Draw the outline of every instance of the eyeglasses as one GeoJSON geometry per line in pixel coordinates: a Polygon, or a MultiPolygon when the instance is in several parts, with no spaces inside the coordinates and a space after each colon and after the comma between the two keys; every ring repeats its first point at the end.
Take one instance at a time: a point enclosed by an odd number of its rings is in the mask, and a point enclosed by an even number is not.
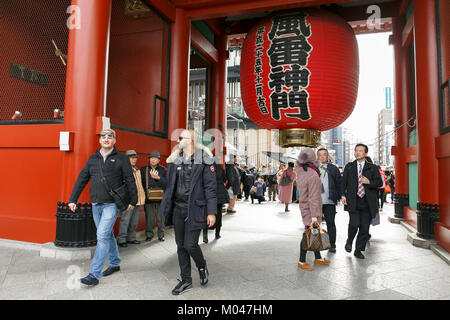
{"type": "Polygon", "coordinates": [[[114,138],[114,134],[111,132],[101,132],[100,135],[102,137],[109,136],[107,137],[114,138]]]}
{"type": "Polygon", "coordinates": [[[177,139],[180,141],[184,139],[190,139],[190,137],[183,137],[181,136],[177,139]]]}

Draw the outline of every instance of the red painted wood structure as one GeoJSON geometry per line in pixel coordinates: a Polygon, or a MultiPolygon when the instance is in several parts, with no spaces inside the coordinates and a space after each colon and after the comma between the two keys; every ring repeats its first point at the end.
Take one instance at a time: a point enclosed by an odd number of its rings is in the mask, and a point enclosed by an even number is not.
{"type": "MultiPolygon", "coordinates": [[[[164,161],[173,146],[172,133],[178,128],[186,128],[189,70],[194,60],[192,50],[199,52],[211,66],[209,81],[210,88],[207,127],[226,131],[226,63],[229,47],[241,45],[245,35],[255,22],[272,12],[307,7],[319,7],[342,16],[353,28],[357,34],[392,31],[391,41],[395,54],[395,113],[396,135],[392,153],[395,157],[396,185],[396,216],[405,218],[409,223],[420,228],[424,220],[431,221],[432,231],[423,232],[422,237],[434,236],[440,246],[450,252],[450,119],[449,92],[450,64],[450,2],[446,0],[404,0],[382,1],[312,0],[143,0],[157,19],[136,17],[132,22],[123,20],[125,0],[63,0],[49,8],[30,0],[17,0],[0,4],[0,28],[3,37],[10,34],[6,45],[1,47],[0,100],[0,166],[2,181],[0,185],[0,238],[41,243],[53,241],[55,237],[55,210],[57,201],[67,201],[78,174],[88,157],[98,146],[97,134],[102,130],[104,117],[111,119],[111,125],[118,133],[118,150],[135,149],[140,155],[138,166],[144,165],[150,152],[158,148],[164,161]],[[34,21],[32,17],[48,15],[52,11],[63,13],[62,18],[72,24],[65,39],[52,36],[56,43],[67,43],[67,68],[64,74],[62,65],[39,70],[50,77],[42,80],[34,70],[35,61],[43,60],[51,38],[42,39],[40,33],[20,34],[19,26],[34,21]],[[21,110],[20,93],[27,92],[27,97],[34,101],[39,100],[30,86],[32,81],[50,90],[40,101],[52,108],[62,103],[54,97],[62,96],[64,115],[47,121],[27,121],[25,111],[21,119],[11,120],[11,110],[21,110]],[[70,132],[67,151],[60,150],[60,132],[70,132]],[[26,55],[32,57],[28,65],[20,64],[26,55]],[[57,77],[60,85],[54,87],[51,76],[57,77]],[[23,50],[24,43],[33,50],[23,50]],[[14,70],[23,70],[18,75],[14,70]]],[[[90,202],[86,190],[79,201],[90,202]]],[[[140,229],[145,224],[141,214],[140,229]]]]}

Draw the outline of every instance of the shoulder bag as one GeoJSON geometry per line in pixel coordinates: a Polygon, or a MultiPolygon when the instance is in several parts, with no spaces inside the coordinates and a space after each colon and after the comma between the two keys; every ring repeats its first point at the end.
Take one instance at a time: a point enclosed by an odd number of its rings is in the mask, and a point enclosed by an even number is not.
{"type": "Polygon", "coordinates": [[[117,207],[120,212],[127,210],[128,207],[131,201],[130,198],[126,184],[127,183],[123,183],[120,187],[115,189],[115,190],[112,189],[107,182],[106,178],[104,177],[103,168],[101,163],[101,159],[99,159],[99,166],[101,177],[101,181],[105,186],[109,194],[112,196],[117,207]]]}

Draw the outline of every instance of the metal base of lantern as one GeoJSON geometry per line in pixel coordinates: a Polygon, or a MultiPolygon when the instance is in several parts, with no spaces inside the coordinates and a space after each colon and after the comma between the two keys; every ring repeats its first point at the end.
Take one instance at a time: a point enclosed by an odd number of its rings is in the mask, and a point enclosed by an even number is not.
{"type": "Polygon", "coordinates": [[[280,130],[279,137],[279,142],[280,146],[284,148],[291,147],[296,147],[301,146],[315,148],[320,144],[320,139],[321,133],[319,130],[311,129],[301,129],[295,128],[297,129],[290,129],[280,130]]]}

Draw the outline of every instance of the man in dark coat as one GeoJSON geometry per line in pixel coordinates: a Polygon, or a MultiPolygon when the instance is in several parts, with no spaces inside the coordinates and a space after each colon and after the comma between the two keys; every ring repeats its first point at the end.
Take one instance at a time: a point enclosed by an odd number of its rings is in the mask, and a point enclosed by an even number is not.
{"type": "Polygon", "coordinates": [[[376,166],[366,161],[366,157],[368,152],[368,147],[363,144],[357,144],[355,148],[355,156],[356,160],[346,165],[343,174],[341,194],[342,194],[342,202],[345,210],[349,212],[350,217],[348,229],[348,236],[345,248],[346,252],[351,252],[354,238],[358,232],[354,254],[356,258],[364,259],[364,255],[361,252],[365,250],[366,244],[369,237],[369,230],[371,220],[376,217],[378,211],[377,194],[377,188],[383,185],[380,174],[376,166]]]}
{"type": "Polygon", "coordinates": [[[93,217],[97,230],[97,244],[94,256],[90,267],[90,271],[89,275],[79,280],[86,285],[95,285],[99,283],[99,279],[103,276],[108,276],[115,272],[120,270],[120,264],[121,260],[119,254],[116,241],[113,232],[113,227],[118,215],[119,211],[109,190],[117,190],[125,182],[128,192],[130,198],[130,202],[126,210],[133,210],[138,201],[137,189],[131,165],[127,156],[117,151],[114,146],[116,142],[116,135],[114,130],[110,129],[101,131],[99,140],[101,148],[91,155],[77,178],[70,197],[68,206],[74,213],[77,207],[76,203],[83,190],[90,180],[91,184],[89,190],[92,206],[92,211],[93,217]],[[107,257],[110,265],[103,273],[102,270],[107,257]]]}
{"type": "Polygon", "coordinates": [[[190,258],[192,257],[199,271],[201,285],[206,285],[208,281],[208,272],[205,259],[198,243],[201,230],[214,225],[217,211],[216,180],[214,162],[210,150],[194,144],[195,136],[193,131],[183,130],[179,138],[180,143],[177,148],[167,159],[167,185],[160,209],[160,214],[164,216],[166,225],[174,225],[175,236],[178,257],[181,274],[181,280],[172,291],[172,295],[178,295],[192,288],[191,265],[190,258]]]}
{"type": "Polygon", "coordinates": [[[331,247],[330,247],[329,251],[335,253],[336,251],[336,227],[335,223],[336,207],[337,201],[341,200],[341,183],[342,177],[337,167],[328,161],[328,150],[324,148],[320,148],[317,152],[317,157],[320,162],[320,166],[319,169],[321,174],[320,177],[322,184],[321,197],[322,195],[322,210],[327,226],[327,230],[329,234],[331,247]]]}
{"type": "Polygon", "coordinates": [[[159,214],[161,200],[149,200],[147,197],[148,189],[157,188],[165,190],[167,183],[166,174],[166,170],[163,166],[159,165],[160,159],[160,154],[157,150],[153,150],[149,156],[149,161],[148,165],[141,168],[142,185],[143,185],[146,195],[146,199],[144,207],[146,219],[146,242],[151,241],[154,235],[155,220],[158,226],[158,237],[159,241],[164,241],[164,221],[159,214]]]}
{"type": "Polygon", "coordinates": [[[245,197],[245,201],[248,201],[250,196],[250,190],[254,183],[256,179],[254,172],[254,170],[250,169],[249,170],[247,166],[244,167],[243,184],[243,190],[245,197]]]}

